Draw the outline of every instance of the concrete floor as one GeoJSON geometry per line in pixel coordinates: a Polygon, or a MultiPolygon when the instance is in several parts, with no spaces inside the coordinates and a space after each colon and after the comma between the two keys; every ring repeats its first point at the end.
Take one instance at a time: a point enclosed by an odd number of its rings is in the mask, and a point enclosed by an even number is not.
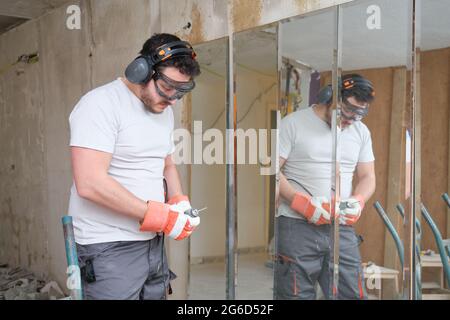
{"type": "MultiPolygon", "coordinates": [[[[265,253],[254,253],[250,254],[242,254],[238,256],[238,275],[236,291],[236,300],[273,300],[273,269],[265,266],[265,264],[268,260],[268,255],[265,253]]],[[[188,300],[222,300],[226,299],[226,266],[224,261],[217,263],[208,263],[191,265],[190,274],[190,282],[188,296],[188,300]]],[[[317,299],[323,299],[323,295],[319,289],[317,299]]],[[[377,299],[376,295],[369,295],[369,299],[377,299]]]]}
{"type": "MultiPolygon", "coordinates": [[[[273,269],[265,267],[265,264],[269,256],[265,253],[254,253],[252,254],[242,254],[238,256],[238,274],[236,292],[236,298],[239,300],[273,300],[273,269]]],[[[188,295],[188,299],[193,300],[201,299],[208,300],[220,300],[226,298],[226,266],[224,262],[218,263],[210,263],[191,265],[190,274],[190,282],[188,295]]]]}

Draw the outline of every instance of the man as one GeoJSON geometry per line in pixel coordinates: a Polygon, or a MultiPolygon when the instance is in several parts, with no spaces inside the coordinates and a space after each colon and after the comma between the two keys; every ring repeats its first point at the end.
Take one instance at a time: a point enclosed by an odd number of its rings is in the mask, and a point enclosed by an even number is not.
{"type": "Polygon", "coordinates": [[[171,105],[195,87],[194,78],[201,72],[193,50],[189,44],[170,34],[155,34],[145,42],[139,56],[127,67],[126,76],[94,89],[81,98],[70,115],[70,141],[74,183],[71,189],[69,215],[73,216],[73,221],[85,299],[165,299],[171,276],[164,251],[163,234],[178,240],[188,237],[200,222],[199,218],[188,214],[191,208],[188,198],[183,195],[179,176],[171,155],[175,149],[171,137],[174,125],[174,120],[171,105]],[[165,204],[164,179],[167,183],[167,197],[169,201],[165,204]]]}
{"type": "MultiPolygon", "coordinates": [[[[333,113],[331,105],[332,90],[330,85],[319,92],[319,104],[290,114],[282,119],[280,134],[280,189],[281,201],[277,216],[277,251],[278,257],[275,269],[275,299],[316,299],[315,289],[317,281],[327,299],[331,298],[332,250],[330,235],[333,218],[330,214],[330,205],[332,162],[332,137],[331,124],[333,113]]],[[[366,202],[371,196],[375,189],[374,159],[370,133],[367,127],[360,121],[367,113],[374,96],[372,84],[368,80],[357,74],[350,74],[342,77],[341,91],[342,97],[341,112],[340,155],[341,203],[346,205],[345,209],[340,210],[340,250],[338,299],[366,299],[357,237],[353,226],[358,220],[366,202]],[[352,183],[354,172],[357,177],[356,187],[352,190],[352,183]]]]}

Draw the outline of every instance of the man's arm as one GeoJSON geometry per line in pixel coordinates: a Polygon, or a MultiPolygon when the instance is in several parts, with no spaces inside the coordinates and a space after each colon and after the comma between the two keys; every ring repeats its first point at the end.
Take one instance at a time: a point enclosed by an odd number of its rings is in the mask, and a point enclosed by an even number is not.
{"type": "MultiPolygon", "coordinates": [[[[326,224],[330,224],[329,204],[325,204],[328,202],[324,197],[312,197],[297,191],[292,187],[284,175],[280,172],[280,181],[279,188],[281,197],[287,200],[293,210],[305,217],[308,221],[317,225],[326,224]]],[[[281,169],[287,160],[281,157],[280,157],[279,161],[281,169]]]]}
{"type": "MultiPolygon", "coordinates": [[[[292,202],[296,193],[296,191],[290,184],[280,170],[279,175],[280,175],[279,190],[281,197],[285,199],[288,203],[292,202]]],[[[286,161],[287,160],[281,157],[279,159],[279,163],[280,169],[282,168],[286,161]]]]}
{"type": "Polygon", "coordinates": [[[373,194],[376,188],[376,178],[375,174],[374,161],[370,162],[359,162],[356,167],[356,171],[357,183],[354,190],[353,195],[359,195],[363,198],[364,202],[367,202],[373,194]]]}
{"type": "Polygon", "coordinates": [[[108,174],[108,170],[112,155],[108,153],[91,149],[79,147],[71,147],[72,162],[73,174],[76,188],[79,196],[95,203],[136,219],[143,220],[147,209],[147,203],[132,194],[108,174]]]}
{"type": "Polygon", "coordinates": [[[163,174],[166,180],[168,189],[167,191],[168,193],[168,199],[170,199],[176,195],[181,195],[183,194],[180,179],[175,163],[174,163],[171,155],[168,155],[165,159],[165,163],[164,172],[163,174]]]}

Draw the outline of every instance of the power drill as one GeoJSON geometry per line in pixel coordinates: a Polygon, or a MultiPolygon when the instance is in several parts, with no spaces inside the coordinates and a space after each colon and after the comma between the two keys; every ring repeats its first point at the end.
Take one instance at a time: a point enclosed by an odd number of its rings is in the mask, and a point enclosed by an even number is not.
{"type": "Polygon", "coordinates": [[[188,215],[193,218],[198,217],[201,211],[205,210],[208,208],[206,207],[205,207],[201,209],[195,209],[191,208],[185,211],[184,213],[188,215]]]}
{"type": "Polygon", "coordinates": [[[339,204],[339,208],[340,210],[344,210],[351,207],[348,203],[349,202],[340,202],[339,204]]]}

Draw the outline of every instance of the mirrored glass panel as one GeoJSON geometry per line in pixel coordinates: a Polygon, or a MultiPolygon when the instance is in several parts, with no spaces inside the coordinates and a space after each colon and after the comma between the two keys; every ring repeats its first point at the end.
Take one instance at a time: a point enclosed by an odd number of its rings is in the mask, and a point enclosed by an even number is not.
{"type": "Polygon", "coordinates": [[[273,299],[273,262],[272,258],[274,238],[275,160],[272,156],[276,150],[270,146],[275,142],[276,136],[275,132],[277,115],[277,27],[260,28],[235,34],[233,41],[234,50],[235,100],[237,108],[236,119],[236,127],[237,195],[237,254],[238,252],[236,299],[273,299]]]}
{"type": "MultiPolygon", "coordinates": [[[[196,208],[205,210],[200,212],[201,226],[190,238],[190,276],[188,295],[188,299],[225,299],[226,285],[225,258],[226,230],[225,196],[226,192],[225,184],[225,118],[227,75],[227,50],[228,39],[221,39],[194,46],[201,68],[201,74],[196,80],[196,89],[192,92],[187,115],[183,117],[190,123],[190,145],[185,145],[186,149],[191,151],[191,155],[186,157],[192,162],[189,174],[191,183],[190,188],[191,204],[196,208]]],[[[182,158],[184,153],[179,152],[182,158]]]]}
{"type": "Polygon", "coordinates": [[[333,183],[333,140],[332,95],[328,89],[336,70],[334,60],[336,40],[336,7],[309,15],[293,18],[281,23],[279,33],[279,108],[281,115],[279,130],[279,163],[280,167],[279,180],[278,206],[275,222],[275,250],[274,299],[332,299],[332,253],[333,249],[332,222],[334,218],[330,213],[330,207],[333,183]]]}
{"type": "Polygon", "coordinates": [[[418,70],[416,80],[417,94],[417,110],[416,115],[420,124],[420,144],[416,139],[416,172],[420,180],[419,188],[421,204],[421,217],[420,222],[421,230],[420,255],[422,280],[421,287],[422,299],[450,299],[450,268],[449,264],[450,248],[450,202],[448,196],[450,189],[449,153],[450,97],[450,20],[448,16],[450,9],[450,2],[443,0],[419,1],[417,5],[418,20],[417,27],[418,40],[416,53],[418,70]]]}
{"type": "Polygon", "coordinates": [[[413,139],[411,92],[412,30],[412,1],[406,0],[392,1],[386,0],[372,1],[355,1],[341,6],[340,20],[342,24],[342,71],[339,107],[340,121],[340,145],[338,149],[340,162],[340,242],[338,299],[402,299],[410,297],[410,277],[413,272],[411,254],[414,246],[409,233],[412,218],[411,203],[411,146],[413,139]]]}

